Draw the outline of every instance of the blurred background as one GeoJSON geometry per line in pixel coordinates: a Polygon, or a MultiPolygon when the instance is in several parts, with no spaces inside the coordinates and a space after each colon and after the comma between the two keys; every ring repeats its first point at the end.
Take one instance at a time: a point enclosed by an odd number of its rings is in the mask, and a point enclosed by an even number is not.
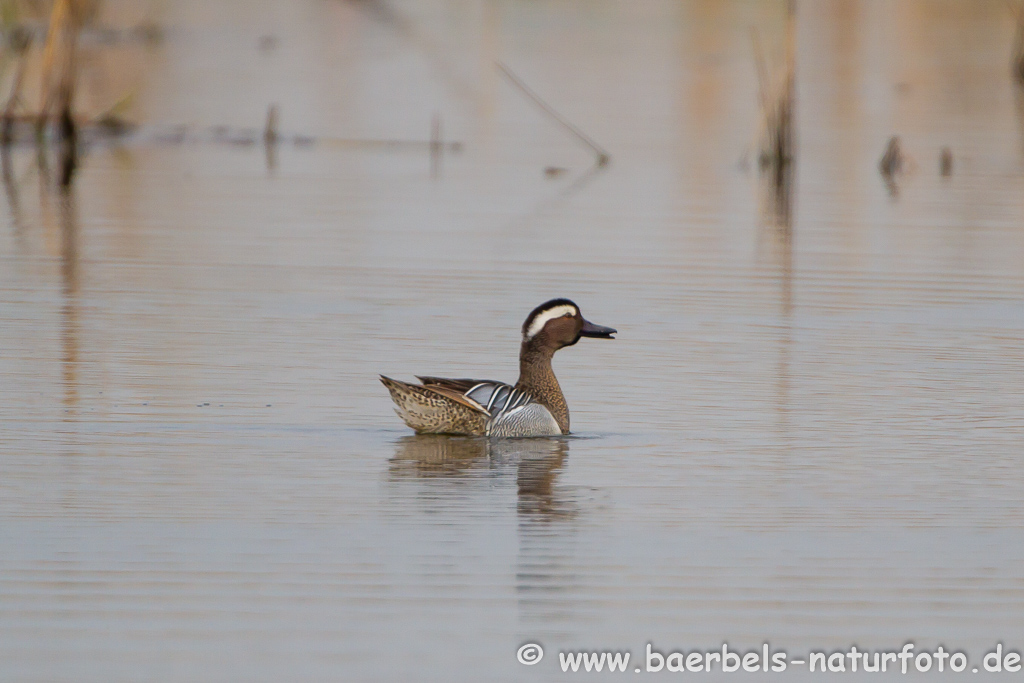
{"type": "Polygon", "coordinates": [[[810,650],[960,648],[975,666],[998,641],[1019,651],[1024,609],[1024,411],[1024,42],[1018,5],[1000,0],[777,0],[249,0],[12,0],[0,2],[0,160],[0,679],[24,681],[478,681],[561,680],[559,649],[675,650],[759,648],[765,641],[795,657],[810,650]],[[508,442],[413,436],[395,415],[377,373],[516,379],[521,321],[541,301],[572,297],[588,319],[620,330],[616,342],[585,341],[558,354],[554,365],[572,411],[573,438],[508,442]],[[543,643],[546,659],[525,668],[514,657],[523,642],[543,643]]]}

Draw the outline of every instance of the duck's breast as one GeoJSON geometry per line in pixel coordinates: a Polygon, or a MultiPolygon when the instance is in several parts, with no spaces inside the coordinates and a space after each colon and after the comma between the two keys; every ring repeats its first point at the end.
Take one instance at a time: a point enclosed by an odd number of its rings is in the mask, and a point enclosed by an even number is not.
{"type": "Polygon", "coordinates": [[[535,402],[530,402],[500,413],[493,418],[488,425],[488,435],[495,437],[557,436],[562,434],[560,427],[551,412],[542,404],[535,402]]]}

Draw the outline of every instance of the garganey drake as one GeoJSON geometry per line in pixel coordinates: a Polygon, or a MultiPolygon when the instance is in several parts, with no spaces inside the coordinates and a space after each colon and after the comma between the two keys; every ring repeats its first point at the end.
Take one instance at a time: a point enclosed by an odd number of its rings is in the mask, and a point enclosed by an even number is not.
{"type": "Polygon", "coordinates": [[[612,339],[617,330],[591,323],[583,318],[577,305],[568,299],[550,300],[534,309],[523,324],[520,354],[520,376],[515,385],[489,380],[455,379],[419,376],[422,385],[410,384],[381,376],[397,407],[396,411],[409,427],[420,433],[456,434],[501,437],[555,436],[569,433],[569,409],[551,366],[552,357],[557,350],[577,343],[581,337],[612,339]]]}

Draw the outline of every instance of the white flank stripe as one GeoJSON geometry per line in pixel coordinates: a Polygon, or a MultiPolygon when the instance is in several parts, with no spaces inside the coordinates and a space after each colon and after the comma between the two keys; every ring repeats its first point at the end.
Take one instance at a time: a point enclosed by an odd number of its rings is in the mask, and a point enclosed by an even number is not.
{"type": "Polygon", "coordinates": [[[503,417],[506,419],[526,408],[526,406],[519,406],[507,412],[503,417]]]}

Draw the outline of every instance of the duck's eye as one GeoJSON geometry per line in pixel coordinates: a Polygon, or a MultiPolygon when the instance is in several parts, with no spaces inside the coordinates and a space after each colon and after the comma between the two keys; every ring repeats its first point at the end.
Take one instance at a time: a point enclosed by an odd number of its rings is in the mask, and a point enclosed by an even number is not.
{"type": "Polygon", "coordinates": [[[572,313],[567,313],[562,317],[567,318],[572,318],[574,317],[572,313]]]}

